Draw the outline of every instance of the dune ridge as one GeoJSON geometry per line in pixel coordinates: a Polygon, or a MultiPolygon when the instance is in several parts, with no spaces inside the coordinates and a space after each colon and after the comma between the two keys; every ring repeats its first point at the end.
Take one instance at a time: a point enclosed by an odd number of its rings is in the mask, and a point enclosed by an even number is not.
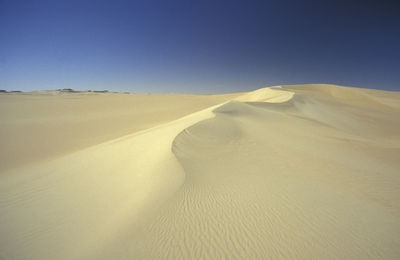
{"type": "Polygon", "coordinates": [[[76,92],[44,91],[23,93],[10,93],[0,95],[0,136],[2,143],[0,150],[0,172],[27,165],[34,165],[49,160],[104,142],[126,135],[153,127],[179,118],[231,99],[241,94],[211,95],[157,94],[132,94],[110,93],[76,92]]]}
{"type": "Polygon", "coordinates": [[[400,210],[398,202],[400,190],[399,161],[400,144],[399,93],[349,88],[331,85],[292,85],[266,88],[236,96],[225,102],[173,121],[107,142],[31,167],[10,171],[0,176],[0,210],[6,214],[0,215],[0,234],[8,234],[0,238],[0,255],[6,258],[28,259],[239,259],[397,259],[400,255],[400,210]]]}

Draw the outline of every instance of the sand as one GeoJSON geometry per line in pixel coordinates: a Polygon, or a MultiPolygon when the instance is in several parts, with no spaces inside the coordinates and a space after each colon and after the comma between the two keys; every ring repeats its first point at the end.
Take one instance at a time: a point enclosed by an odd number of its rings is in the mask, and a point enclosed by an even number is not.
{"type": "Polygon", "coordinates": [[[237,96],[239,94],[225,95],[201,95],[153,94],[126,94],[82,92],[74,93],[55,91],[40,91],[28,93],[15,93],[0,94],[0,139],[3,147],[0,151],[0,171],[55,158],[59,156],[126,135],[162,124],[216,104],[229,100],[237,96]]]}
{"type": "Polygon", "coordinates": [[[0,258],[9,259],[400,259],[400,93],[329,85],[292,85],[266,88],[247,93],[214,96],[93,93],[59,93],[1,94],[1,146],[0,191],[0,258]]]}

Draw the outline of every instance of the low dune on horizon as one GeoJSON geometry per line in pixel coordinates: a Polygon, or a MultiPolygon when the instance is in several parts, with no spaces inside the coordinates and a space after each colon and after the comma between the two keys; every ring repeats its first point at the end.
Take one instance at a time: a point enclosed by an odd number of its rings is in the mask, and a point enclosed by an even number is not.
{"type": "Polygon", "coordinates": [[[400,259],[400,92],[387,91],[322,84],[276,86],[259,89],[251,92],[216,95],[154,94],[132,94],[52,91],[24,93],[0,93],[0,259],[385,259],[400,259]]]}

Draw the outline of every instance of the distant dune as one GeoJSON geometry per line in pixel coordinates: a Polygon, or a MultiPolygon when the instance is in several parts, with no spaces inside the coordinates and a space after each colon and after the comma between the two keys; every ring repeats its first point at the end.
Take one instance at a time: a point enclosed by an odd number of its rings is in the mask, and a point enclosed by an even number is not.
{"type": "Polygon", "coordinates": [[[54,92],[48,93],[17,93],[0,95],[0,259],[385,259],[400,259],[400,93],[329,85],[287,85],[260,89],[252,92],[223,95],[177,95],[54,92]]]}

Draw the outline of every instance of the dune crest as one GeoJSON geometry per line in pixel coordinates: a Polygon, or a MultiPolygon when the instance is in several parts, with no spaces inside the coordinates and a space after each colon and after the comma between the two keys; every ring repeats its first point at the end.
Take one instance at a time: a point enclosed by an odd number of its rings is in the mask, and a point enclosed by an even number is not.
{"type": "Polygon", "coordinates": [[[132,94],[110,93],[46,91],[0,95],[0,136],[2,143],[0,150],[0,172],[19,167],[38,164],[73,152],[123,136],[163,124],[209,107],[227,101],[241,94],[211,95],[157,94],[132,94]]]}
{"type": "Polygon", "coordinates": [[[285,102],[291,99],[295,93],[291,91],[284,90],[281,86],[276,86],[272,87],[269,87],[256,90],[240,96],[234,99],[243,102],[261,102],[276,103],[280,103],[285,102]]]}
{"type": "Polygon", "coordinates": [[[6,258],[29,259],[286,259],[394,259],[400,258],[400,208],[398,202],[400,195],[399,161],[400,141],[399,94],[330,85],[298,85],[266,88],[233,97],[228,101],[155,127],[81,150],[35,166],[12,170],[0,175],[0,212],[0,233],[8,235],[0,237],[0,254],[6,258]]]}

